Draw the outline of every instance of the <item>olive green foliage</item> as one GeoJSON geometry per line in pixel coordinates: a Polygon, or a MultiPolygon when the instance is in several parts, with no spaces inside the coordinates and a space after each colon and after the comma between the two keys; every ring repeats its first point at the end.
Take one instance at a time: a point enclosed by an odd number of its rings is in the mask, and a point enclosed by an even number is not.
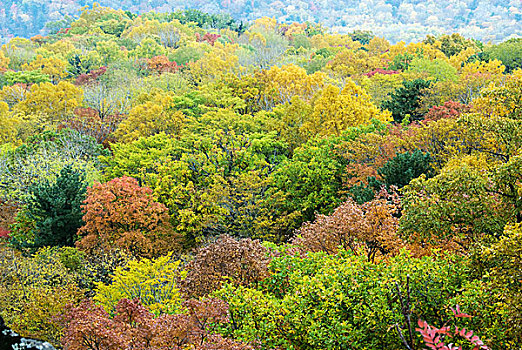
{"type": "Polygon", "coordinates": [[[272,191],[283,196],[284,200],[283,210],[293,213],[297,220],[294,225],[299,225],[303,222],[313,220],[315,212],[326,213],[334,209],[341,201],[338,194],[342,184],[342,176],[345,165],[342,158],[334,153],[335,142],[340,138],[331,137],[323,139],[313,139],[295,150],[292,158],[284,161],[277,169],[272,176],[273,187],[272,191]]]}
{"type": "Polygon", "coordinates": [[[505,313],[505,320],[507,324],[506,332],[512,340],[518,342],[522,341],[522,313],[521,309],[522,297],[522,228],[520,224],[506,226],[503,238],[484,251],[484,256],[491,267],[486,273],[489,280],[489,284],[486,289],[500,292],[498,304],[505,313]]]}
{"type": "Polygon", "coordinates": [[[39,71],[21,71],[17,72],[13,71],[9,71],[2,75],[8,85],[13,85],[18,83],[27,84],[35,84],[45,82],[49,82],[51,81],[48,75],[44,74],[39,71]]]}
{"type": "Polygon", "coordinates": [[[58,132],[45,132],[28,139],[27,143],[15,148],[6,148],[0,151],[0,197],[16,202],[25,203],[29,193],[28,188],[42,180],[54,182],[62,169],[69,165],[75,170],[85,173],[86,183],[91,183],[99,177],[100,164],[97,156],[108,153],[93,138],[72,130],[65,129],[58,132]]]}
{"type": "Polygon", "coordinates": [[[81,205],[85,198],[86,185],[83,173],[66,166],[60,172],[56,180],[52,183],[47,180],[42,181],[29,187],[29,194],[27,202],[20,214],[32,226],[27,230],[23,227],[17,227],[12,237],[12,242],[18,246],[35,248],[47,246],[73,246],[77,238],[77,231],[83,225],[81,205]]]}
{"type": "Polygon", "coordinates": [[[358,41],[362,44],[365,45],[369,43],[375,36],[371,31],[356,30],[348,34],[354,41],[358,41]]]}
{"type": "MultiPolygon", "coordinates": [[[[284,253],[270,264],[271,275],[263,282],[263,287],[255,289],[227,286],[215,294],[229,303],[231,317],[235,320],[236,327],[227,329],[230,334],[247,341],[263,339],[264,348],[305,349],[319,349],[365,348],[372,349],[388,348],[400,342],[397,326],[404,332],[406,327],[397,285],[402,294],[406,289],[407,275],[410,280],[410,304],[415,313],[413,323],[419,318],[433,322],[446,318],[449,305],[448,300],[458,295],[467,275],[465,268],[458,263],[459,258],[449,255],[441,255],[419,259],[411,257],[405,252],[385,263],[375,264],[368,262],[364,256],[356,256],[343,250],[336,255],[329,256],[322,253],[311,253],[304,257],[292,256],[284,253]]],[[[420,345],[420,336],[414,341],[420,345]]]]}
{"type": "Polygon", "coordinates": [[[512,72],[518,68],[522,68],[522,38],[514,38],[508,40],[504,42],[486,49],[485,52],[490,59],[499,59],[506,68],[506,72],[512,72]]]}
{"type": "Polygon", "coordinates": [[[441,173],[430,179],[423,175],[411,181],[409,185],[404,188],[404,196],[402,200],[403,212],[400,223],[403,234],[410,240],[420,236],[425,241],[436,244],[443,244],[454,242],[466,249],[472,244],[484,239],[488,240],[501,235],[504,226],[510,218],[497,195],[491,195],[488,190],[490,185],[490,180],[486,177],[481,169],[464,162],[458,166],[445,168],[441,173]]]}
{"type": "Polygon", "coordinates": [[[382,103],[382,108],[387,109],[391,112],[395,122],[401,123],[408,114],[410,121],[421,119],[421,114],[417,111],[420,106],[420,98],[425,94],[423,90],[429,88],[431,84],[431,81],[420,79],[416,79],[411,81],[405,81],[402,87],[397,88],[394,92],[390,93],[390,99],[382,103]]]}
{"type": "Polygon", "coordinates": [[[55,345],[59,345],[60,339],[63,334],[63,329],[54,318],[55,315],[63,312],[68,304],[78,302],[83,295],[79,287],[78,275],[64,264],[61,257],[63,252],[48,248],[43,248],[30,257],[24,257],[18,252],[0,245],[0,313],[8,327],[23,336],[48,341],[55,345]]]}
{"type": "Polygon", "coordinates": [[[446,61],[439,59],[432,60],[415,57],[410,63],[407,71],[412,72],[424,74],[428,75],[428,78],[434,79],[436,81],[446,81],[448,80],[456,82],[458,78],[457,69],[451,65],[446,61]]]}
{"type": "Polygon", "coordinates": [[[477,48],[476,44],[473,40],[464,38],[463,36],[457,33],[454,33],[450,35],[442,35],[439,39],[441,43],[441,51],[448,57],[454,56],[469,47],[472,48],[477,48]]]}
{"type": "Polygon", "coordinates": [[[251,236],[256,237],[264,231],[265,238],[274,237],[275,233],[270,232],[270,223],[275,214],[269,208],[274,204],[270,203],[271,199],[264,196],[268,186],[269,177],[274,168],[286,158],[286,149],[285,144],[275,139],[273,134],[239,135],[233,132],[217,131],[214,135],[197,139],[187,138],[183,140],[176,140],[161,134],[147,138],[141,138],[130,144],[114,146],[114,157],[102,159],[108,163],[107,173],[112,176],[119,175],[133,176],[152,188],[159,201],[169,207],[171,216],[177,230],[184,233],[188,240],[199,239],[208,236],[216,236],[226,233],[240,237],[251,236]]]}
{"type": "Polygon", "coordinates": [[[409,68],[411,63],[416,57],[415,55],[405,52],[407,53],[402,53],[395,56],[394,57],[392,61],[388,64],[388,68],[389,70],[400,71],[405,71],[409,68]]]}

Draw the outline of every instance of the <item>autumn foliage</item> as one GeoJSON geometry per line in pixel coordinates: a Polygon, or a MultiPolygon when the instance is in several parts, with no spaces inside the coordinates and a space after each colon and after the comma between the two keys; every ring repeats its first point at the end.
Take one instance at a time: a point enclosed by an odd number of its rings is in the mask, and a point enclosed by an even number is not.
{"type": "Polygon", "coordinates": [[[335,255],[340,249],[350,250],[356,254],[364,251],[369,261],[373,261],[378,257],[397,252],[404,244],[397,234],[398,226],[398,219],[394,216],[399,209],[396,195],[383,190],[376,199],[361,205],[357,204],[352,198],[339,206],[331,215],[319,215],[314,222],[305,223],[298,232],[297,236],[293,239],[293,243],[305,251],[317,252],[322,251],[335,255]]]}
{"type": "Polygon", "coordinates": [[[156,317],[142,306],[137,300],[121,299],[117,306],[114,317],[110,316],[104,309],[87,299],[82,302],[79,306],[70,308],[69,312],[61,318],[61,322],[67,326],[67,331],[62,341],[65,348],[72,350],[94,349],[117,350],[141,349],[146,350],[182,350],[188,348],[202,350],[248,350],[253,348],[246,344],[225,338],[218,333],[213,332],[213,325],[230,322],[227,312],[228,306],[223,301],[215,299],[191,300],[183,303],[187,313],[170,315],[164,314],[156,317]]]}
{"type": "MultiPolygon", "coordinates": [[[[96,4],[83,8],[78,18],[63,18],[48,24],[45,37],[1,39],[0,54],[0,316],[13,331],[74,350],[149,350],[244,349],[283,350],[393,349],[421,350],[423,342],[431,349],[455,349],[471,340],[471,347],[519,350],[522,340],[521,281],[522,213],[522,72],[516,60],[522,41],[514,38],[500,45],[481,43],[456,34],[428,36],[420,43],[407,36],[391,41],[365,30],[337,34],[316,23],[281,23],[273,16],[242,23],[225,14],[210,14],[190,9],[171,12],[146,12],[156,1],[143,1],[132,11],[116,10],[96,4]],[[458,317],[440,327],[451,305],[473,310],[473,317],[458,317]]],[[[433,2],[391,0],[362,11],[394,11],[394,18],[430,14],[428,21],[434,22],[433,2]]],[[[298,2],[292,11],[287,0],[274,3],[274,10],[301,17],[300,5],[339,18],[330,2],[298,2]]],[[[0,23],[24,27],[37,0],[10,7],[12,21],[5,21],[1,7],[6,0],[0,1],[0,23]]],[[[262,1],[222,1],[231,11],[258,6],[262,1]]],[[[489,4],[497,1],[478,1],[477,12],[502,7],[489,4]]],[[[196,1],[215,11],[213,2],[196,1]]],[[[461,8],[446,5],[448,13],[461,8]]]]}
{"type": "MultiPolygon", "coordinates": [[[[473,350],[489,350],[490,348],[476,335],[474,335],[474,332],[465,328],[460,328],[455,326],[454,330],[449,326],[443,326],[440,328],[430,326],[426,321],[419,319],[417,331],[421,334],[427,347],[434,350],[462,350],[462,346],[455,344],[454,338],[458,337],[466,340],[473,346],[473,350]],[[446,344],[450,338],[451,343],[446,344]]],[[[473,316],[471,316],[460,311],[459,305],[457,304],[455,309],[451,309],[455,318],[468,318],[473,316]]]]}
{"type": "Polygon", "coordinates": [[[163,205],[154,201],[151,188],[140,187],[135,179],[128,177],[114,179],[104,184],[97,183],[88,188],[86,201],[82,208],[84,214],[83,219],[86,223],[79,231],[79,235],[83,238],[78,243],[79,248],[88,252],[98,247],[105,247],[116,246],[127,250],[135,255],[154,256],[178,247],[177,239],[179,238],[173,231],[169,223],[168,209],[163,205]]]}
{"type": "Polygon", "coordinates": [[[223,283],[228,282],[245,286],[254,285],[268,276],[268,264],[270,260],[268,254],[268,250],[257,240],[253,240],[249,238],[237,240],[227,235],[222,235],[214,242],[198,249],[192,261],[187,264],[188,274],[181,283],[185,294],[196,297],[207,295],[212,292],[219,289],[223,283]]]}

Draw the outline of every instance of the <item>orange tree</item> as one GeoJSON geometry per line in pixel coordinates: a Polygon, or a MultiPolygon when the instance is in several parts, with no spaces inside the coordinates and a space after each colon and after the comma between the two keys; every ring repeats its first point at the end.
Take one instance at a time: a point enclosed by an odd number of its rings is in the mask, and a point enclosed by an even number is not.
{"type": "Polygon", "coordinates": [[[136,179],[128,177],[114,179],[104,184],[96,183],[87,190],[87,198],[83,207],[85,225],[79,230],[79,234],[82,238],[77,247],[89,252],[95,248],[114,245],[127,250],[136,255],[154,256],[166,251],[177,248],[176,240],[177,236],[172,230],[169,221],[168,210],[164,205],[154,201],[151,189],[139,186],[136,179]]]}

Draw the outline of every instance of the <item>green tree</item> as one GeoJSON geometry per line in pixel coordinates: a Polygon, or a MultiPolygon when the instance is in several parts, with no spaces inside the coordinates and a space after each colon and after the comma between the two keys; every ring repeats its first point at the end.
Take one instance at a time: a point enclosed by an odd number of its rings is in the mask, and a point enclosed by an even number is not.
{"type": "Polygon", "coordinates": [[[468,250],[471,245],[484,240],[490,240],[502,234],[503,228],[511,214],[501,200],[500,196],[492,191],[492,182],[487,171],[488,164],[485,159],[474,156],[465,156],[451,160],[436,177],[428,179],[423,175],[411,181],[409,185],[404,188],[403,207],[403,215],[400,222],[402,233],[410,240],[418,240],[426,243],[443,246],[448,245],[454,248],[468,250]]]}
{"type": "Polygon", "coordinates": [[[522,68],[522,38],[513,38],[497,45],[495,45],[485,50],[490,59],[499,59],[506,68],[506,72],[510,73],[518,68],[522,68]]]}
{"type": "Polygon", "coordinates": [[[423,96],[423,90],[429,88],[431,85],[431,81],[427,81],[422,79],[414,79],[416,80],[403,82],[403,86],[397,89],[389,95],[390,99],[382,103],[382,108],[388,109],[392,114],[394,121],[398,123],[402,122],[406,115],[410,116],[409,121],[418,120],[422,117],[417,110],[420,106],[421,97],[423,96]]]}
{"type": "Polygon", "coordinates": [[[33,223],[33,228],[30,232],[30,237],[18,236],[16,230],[13,234],[13,239],[16,244],[27,247],[60,246],[71,246],[75,243],[78,229],[83,225],[81,205],[85,198],[86,188],[85,178],[82,172],[75,170],[70,166],[66,166],[60,172],[55,182],[45,180],[29,187],[29,196],[27,204],[19,215],[25,216],[26,220],[33,223]]]}
{"type": "Polygon", "coordinates": [[[428,179],[434,175],[434,170],[431,164],[432,159],[429,153],[424,153],[418,149],[413,152],[407,152],[398,154],[378,169],[378,174],[383,178],[386,185],[401,188],[408,184],[411,180],[416,178],[423,174],[425,174],[428,179]]]}
{"type": "MultiPolygon", "coordinates": [[[[264,349],[277,348],[298,350],[327,349],[402,349],[398,328],[404,334],[407,330],[403,307],[401,307],[401,294],[409,289],[409,305],[416,311],[411,320],[414,326],[418,318],[435,322],[446,318],[449,299],[458,295],[461,287],[466,281],[467,273],[459,258],[455,256],[440,254],[435,257],[412,258],[406,252],[379,264],[368,262],[364,254],[357,256],[351,252],[341,251],[337,254],[329,256],[324,253],[309,253],[305,256],[284,251],[270,263],[270,274],[259,289],[228,285],[215,294],[228,303],[231,317],[235,322],[234,327],[228,327],[225,332],[245,341],[259,340],[264,349]]],[[[415,337],[414,342],[420,346],[421,337],[415,337]]]]}

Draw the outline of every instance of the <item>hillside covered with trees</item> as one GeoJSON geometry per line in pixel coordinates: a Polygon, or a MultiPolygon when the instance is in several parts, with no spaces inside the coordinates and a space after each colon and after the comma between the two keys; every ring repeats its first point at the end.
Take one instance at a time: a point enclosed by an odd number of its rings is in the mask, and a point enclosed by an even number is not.
{"type": "Polygon", "coordinates": [[[248,22],[195,10],[136,14],[95,5],[55,34],[12,39],[0,48],[0,316],[14,332],[71,350],[268,349],[310,350],[315,349],[521,349],[522,326],[522,38],[491,45],[456,34],[425,36],[421,42],[393,44],[364,30],[334,35],[321,26],[306,22],[286,24],[265,16],[248,22]]]}
{"type": "MultiPolygon", "coordinates": [[[[440,35],[458,32],[464,36],[487,42],[498,43],[514,37],[522,37],[522,5],[519,0],[461,0],[443,1],[431,0],[427,1],[409,0],[312,0],[295,1],[283,0],[260,1],[256,0],[193,0],[189,1],[173,0],[98,0],[98,4],[139,14],[154,11],[159,13],[195,9],[208,13],[216,14],[227,13],[235,19],[250,22],[262,17],[271,17],[282,23],[302,22],[320,23],[335,32],[346,33],[356,30],[369,30],[393,43],[401,41],[409,42],[422,40],[428,34],[440,35]]],[[[46,35],[67,27],[79,14],[82,6],[93,6],[93,0],[3,0],[0,4],[0,38],[6,40],[12,36],[31,37],[39,34],[46,35]]]]}

